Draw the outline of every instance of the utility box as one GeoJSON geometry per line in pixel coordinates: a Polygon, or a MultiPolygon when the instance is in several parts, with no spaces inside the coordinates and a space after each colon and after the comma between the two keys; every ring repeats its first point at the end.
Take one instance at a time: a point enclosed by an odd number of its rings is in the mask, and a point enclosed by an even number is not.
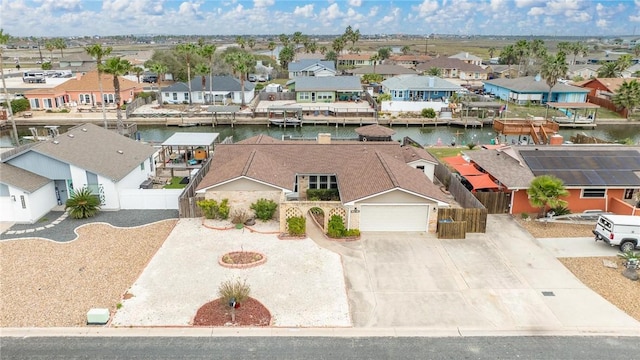
{"type": "Polygon", "coordinates": [[[110,313],[109,309],[105,308],[93,308],[88,311],[87,316],[87,325],[103,325],[108,322],[110,317],[110,313]]]}

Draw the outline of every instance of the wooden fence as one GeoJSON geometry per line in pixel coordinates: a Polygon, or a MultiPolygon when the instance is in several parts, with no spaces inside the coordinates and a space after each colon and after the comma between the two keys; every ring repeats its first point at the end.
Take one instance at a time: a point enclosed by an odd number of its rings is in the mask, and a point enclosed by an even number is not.
{"type": "Polygon", "coordinates": [[[487,210],[488,214],[501,214],[508,213],[511,199],[511,193],[501,192],[478,192],[473,195],[479,200],[479,201],[487,210]]]}
{"type": "Polygon", "coordinates": [[[600,98],[596,96],[591,95],[587,95],[587,102],[595,104],[614,112],[618,113],[621,117],[627,118],[628,114],[628,110],[625,108],[620,109],[611,101],[606,99],[600,98]]]}
{"type": "Polygon", "coordinates": [[[149,104],[153,101],[153,97],[139,97],[135,99],[132,102],[127,104],[125,112],[125,118],[129,118],[138,107],[149,104]]]}
{"type": "Polygon", "coordinates": [[[179,217],[182,218],[196,218],[202,216],[202,212],[196,203],[201,197],[196,196],[195,190],[200,182],[208,172],[211,165],[212,157],[209,157],[203,164],[200,170],[190,181],[188,185],[181,194],[178,199],[179,217]]]}
{"type": "Polygon", "coordinates": [[[444,220],[439,222],[437,228],[437,239],[466,239],[466,221],[452,221],[444,220]]]}
{"type": "Polygon", "coordinates": [[[442,226],[449,226],[453,227],[455,225],[446,225],[449,224],[454,224],[458,223],[460,228],[458,232],[463,236],[458,238],[464,238],[465,232],[474,233],[486,233],[487,213],[486,209],[470,208],[440,208],[438,211],[438,230],[442,226]]]}
{"type": "Polygon", "coordinates": [[[257,94],[260,101],[273,101],[292,100],[296,100],[296,93],[294,92],[267,92],[263,90],[257,94]]]}

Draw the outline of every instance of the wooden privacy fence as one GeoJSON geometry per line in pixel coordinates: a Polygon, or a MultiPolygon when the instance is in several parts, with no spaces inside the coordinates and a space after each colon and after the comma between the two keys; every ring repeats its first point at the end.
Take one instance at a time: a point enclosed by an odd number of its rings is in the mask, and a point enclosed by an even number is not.
{"type": "Polygon", "coordinates": [[[455,221],[443,220],[438,222],[437,231],[437,238],[442,239],[466,239],[466,221],[455,221]]]}
{"type": "Polygon", "coordinates": [[[486,231],[487,215],[486,209],[458,208],[440,208],[438,211],[438,229],[442,223],[443,224],[461,222],[459,223],[465,222],[465,232],[476,233],[483,233],[486,231]]]}
{"type": "Polygon", "coordinates": [[[628,110],[625,108],[619,108],[611,101],[607,99],[600,98],[596,96],[591,95],[587,95],[587,102],[595,104],[614,112],[618,113],[622,117],[626,118],[628,114],[628,110]]]}
{"type": "Polygon", "coordinates": [[[178,199],[179,215],[180,218],[194,218],[202,216],[201,210],[196,204],[199,199],[196,195],[195,191],[199,183],[207,173],[211,165],[212,157],[209,157],[203,164],[201,169],[197,173],[190,181],[188,185],[181,194],[178,199]]]}
{"type": "Polygon", "coordinates": [[[479,201],[487,210],[488,214],[499,214],[508,213],[510,204],[511,197],[511,193],[499,192],[478,192],[473,194],[479,201]]]}

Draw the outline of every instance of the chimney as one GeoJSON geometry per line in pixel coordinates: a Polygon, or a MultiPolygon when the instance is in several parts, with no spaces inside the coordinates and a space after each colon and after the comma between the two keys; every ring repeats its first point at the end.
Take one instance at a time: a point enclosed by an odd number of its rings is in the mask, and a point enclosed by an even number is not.
{"type": "Polygon", "coordinates": [[[76,73],[76,80],[81,80],[81,79],[83,75],[83,73],[79,71],[79,72],[76,73]]]}
{"type": "Polygon", "coordinates": [[[465,58],[469,58],[469,54],[467,51],[465,54],[465,58]]]}
{"type": "Polygon", "coordinates": [[[320,144],[331,144],[331,133],[319,133],[317,139],[317,143],[320,144]]]}
{"type": "Polygon", "coordinates": [[[429,77],[428,80],[428,86],[431,88],[433,88],[435,83],[435,81],[434,77],[429,77]]]}

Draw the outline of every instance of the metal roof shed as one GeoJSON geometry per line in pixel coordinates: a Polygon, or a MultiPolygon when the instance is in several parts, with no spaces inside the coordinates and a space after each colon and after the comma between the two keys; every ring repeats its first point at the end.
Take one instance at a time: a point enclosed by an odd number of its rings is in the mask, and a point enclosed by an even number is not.
{"type": "Polygon", "coordinates": [[[210,158],[213,153],[214,145],[219,137],[219,133],[201,133],[179,132],[174,134],[161,144],[160,158],[162,167],[171,169],[173,177],[173,169],[186,170],[200,168],[203,162],[210,158]]]}

